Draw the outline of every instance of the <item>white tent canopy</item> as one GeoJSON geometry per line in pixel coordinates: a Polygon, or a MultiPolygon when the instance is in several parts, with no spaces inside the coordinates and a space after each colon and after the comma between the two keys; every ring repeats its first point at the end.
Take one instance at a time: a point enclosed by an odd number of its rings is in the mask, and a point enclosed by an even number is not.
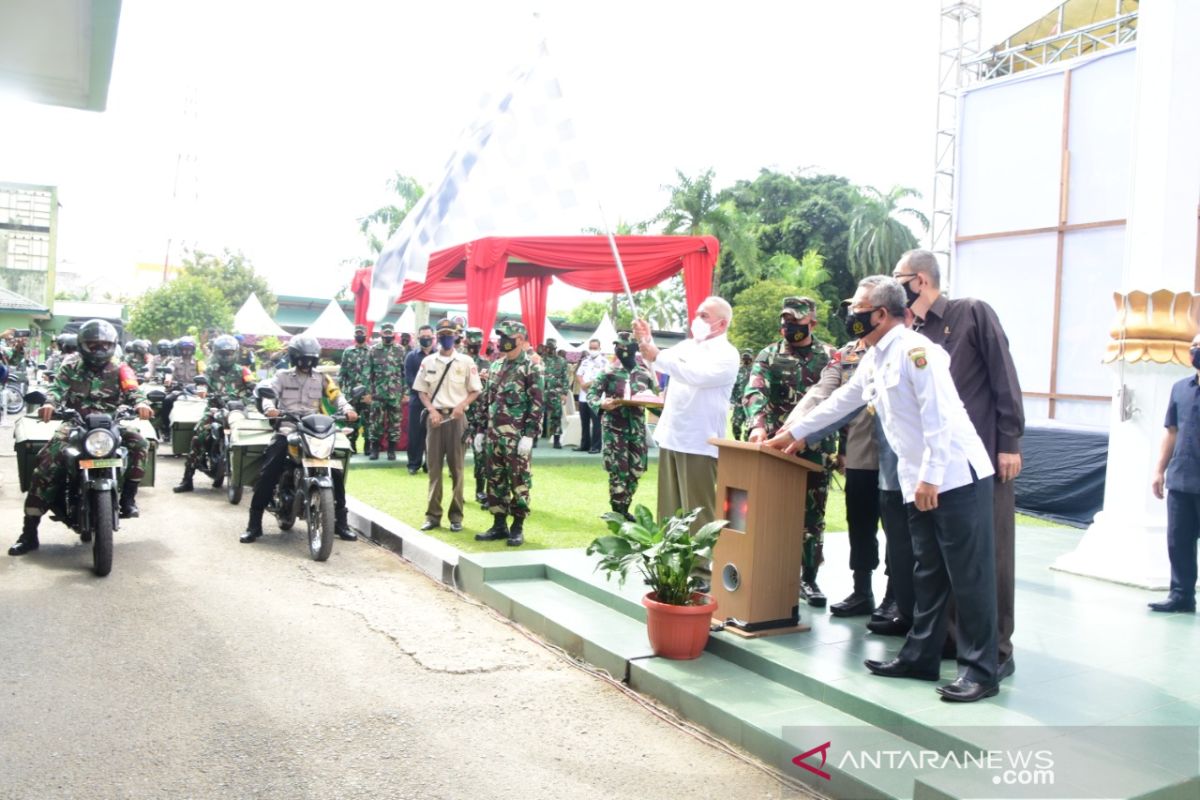
{"type": "Polygon", "coordinates": [[[417,333],[416,317],[413,304],[409,303],[396,322],[394,327],[397,334],[406,333],[413,335],[417,333]]]}
{"type": "Polygon", "coordinates": [[[574,345],[556,329],[549,317],[546,317],[544,324],[543,341],[550,339],[554,339],[557,343],[559,350],[563,350],[567,352],[578,352],[586,349],[586,341],[583,348],[574,345]]]}
{"type": "Polygon", "coordinates": [[[598,339],[601,345],[601,350],[603,353],[610,354],[614,352],[614,346],[613,344],[617,337],[617,331],[611,320],[609,313],[606,311],[602,319],[595,330],[584,342],[584,348],[591,339],[598,339]]]}
{"type": "Polygon", "coordinates": [[[316,320],[304,331],[305,335],[313,336],[320,340],[352,340],[354,336],[354,326],[336,300],[331,300],[316,320]]]}
{"type": "Polygon", "coordinates": [[[238,333],[259,336],[273,336],[281,338],[290,337],[289,333],[277,324],[267,313],[255,294],[251,293],[234,317],[234,331],[238,333]]]}

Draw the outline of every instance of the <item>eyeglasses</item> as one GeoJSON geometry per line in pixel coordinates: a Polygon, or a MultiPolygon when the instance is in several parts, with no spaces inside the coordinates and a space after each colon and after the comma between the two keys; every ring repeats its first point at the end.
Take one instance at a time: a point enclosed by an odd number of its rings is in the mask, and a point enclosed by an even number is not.
{"type": "Polygon", "coordinates": [[[915,277],[921,273],[895,273],[891,276],[896,280],[900,280],[904,278],[910,278],[915,277]]]}

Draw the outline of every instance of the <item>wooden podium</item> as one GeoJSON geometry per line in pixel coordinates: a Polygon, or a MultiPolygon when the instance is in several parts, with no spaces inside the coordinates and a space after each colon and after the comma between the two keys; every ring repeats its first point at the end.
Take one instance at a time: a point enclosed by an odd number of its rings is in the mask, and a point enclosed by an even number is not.
{"type": "Polygon", "coordinates": [[[810,630],[799,621],[799,584],[802,565],[808,472],[823,469],[817,464],[759,444],[716,438],[708,440],[719,448],[716,506],[717,516],[730,522],[722,532],[713,553],[711,592],[727,630],[749,637],[810,630]]]}

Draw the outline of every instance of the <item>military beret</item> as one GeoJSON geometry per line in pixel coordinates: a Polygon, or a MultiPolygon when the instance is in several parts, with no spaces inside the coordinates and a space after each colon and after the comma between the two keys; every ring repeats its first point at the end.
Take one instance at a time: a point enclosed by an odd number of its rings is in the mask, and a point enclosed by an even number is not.
{"type": "Polygon", "coordinates": [[[389,334],[394,333],[394,324],[390,322],[386,322],[381,325],[380,329],[381,333],[385,334],[389,334]]]}
{"type": "Polygon", "coordinates": [[[456,322],[450,319],[443,319],[436,325],[436,331],[439,335],[444,332],[455,334],[459,334],[459,327],[456,322]]]}
{"type": "Polygon", "coordinates": [[[527,336],[527,332],[526,328],[522,322],[518,320],[513,320],[504,320],[498,323],[495,330],[499,334],[511,338],[518,336],[527,336]]]}
{"type": "Polygon", "coordinates": [[[475,327],[468,327],[465,332],[465,337],[468,342],[475,343],[482,343],[483,339],[483,333],[482,329],[475,327]]]}
{"type": "Polygon", "coordinates": [[[815,301],[807,297],[797,297],[791,296],[783,299],[780,315],[788,314],[792,314],[798,317],[804,317],[815,311],[816,307],[815,301]]]}

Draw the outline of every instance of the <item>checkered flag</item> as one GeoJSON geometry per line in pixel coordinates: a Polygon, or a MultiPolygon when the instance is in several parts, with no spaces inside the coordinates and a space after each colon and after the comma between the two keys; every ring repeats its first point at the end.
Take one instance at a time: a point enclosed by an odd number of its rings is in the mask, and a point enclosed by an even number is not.
{"type": "Polygon", "coordinates": [[[368,316],[373,322],[382,319],[393,300],[399,295],[406,280],[425,281],[430,254],[446,247],[490,235],[547,235],[576,233],[592,220],[580,198],[588,193],[588,172],[582,159],[578,157],[575,130],[565,107],[559,82],[549,68],[549,58],[543,43],[534,64],[514,71],[505,91],[483,98],[476,121],[464,131],[435,188],[421,197],[382,250],[373,271],[368,316]]]}

